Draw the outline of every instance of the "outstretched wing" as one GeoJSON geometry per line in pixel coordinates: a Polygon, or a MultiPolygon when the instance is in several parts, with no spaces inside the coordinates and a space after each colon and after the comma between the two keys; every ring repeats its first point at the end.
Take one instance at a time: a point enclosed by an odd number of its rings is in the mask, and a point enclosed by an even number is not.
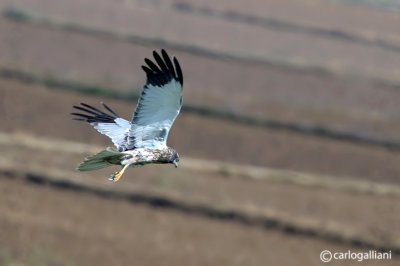
{"type": "Polygon", "coordinates": [[[102,103],[103,107],[110,113],[108,114],[85,103],[81,103],[81,106],[72,106],[76,109],[84,113],[70,113],[76,116],[75,120],[85,121],[91,124],[96,130],[110,138],[119,151],[123,151],[127,149],[127,139],[128,133],[131,127],[131,123],[128,121],[119,117],[114,111],[109,108],[106,104],[102,103]]]}
{"type": "Polygon", "coordinates": [[[135,111],[132,120],[132,124],[128,134],[129,148],[148,147],[162,147],[166,146],[166,141],[171,127],[175,119],[179,113],[182,105],[182,95],[183,75],[178,60],[174,57],[172,62],[165,50],[161,50],[162,58],[156,51],[152,52],[157,65],[147,58],[145,60],[147,66],[141,66],[147,75],[147,81],[144,86],[135,111]]]}

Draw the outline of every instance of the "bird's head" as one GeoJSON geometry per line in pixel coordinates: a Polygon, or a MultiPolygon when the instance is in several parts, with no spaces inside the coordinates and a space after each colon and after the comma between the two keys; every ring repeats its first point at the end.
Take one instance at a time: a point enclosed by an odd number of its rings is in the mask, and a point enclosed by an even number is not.
{"type": "Polygon", "coordinates": [[[174,150],[172,153],[171,160],[170,158],[170,163],[174,164],[175,168],[179,167],[178,166],[179,158],[179,154],[174,150]]]}

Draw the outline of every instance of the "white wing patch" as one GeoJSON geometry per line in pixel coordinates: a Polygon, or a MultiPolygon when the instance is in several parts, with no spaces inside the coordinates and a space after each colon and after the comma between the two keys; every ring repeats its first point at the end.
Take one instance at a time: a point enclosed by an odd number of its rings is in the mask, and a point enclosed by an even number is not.
{"type": "Polygon", "coordinates": [[[115,146],[120,150],[121,147],[125,146],[127,138],[128,133],[131,126],[130,122],[124,119],[120,118],[113,119],[115,123],[108,123],[94,122],[90,123],[97,131],[109,137],[112,141],[115,146]]]}
{"type": "Polygon", "coordinates": [[[85,121],[91,124],[96,130],[110,138],[119,151],[123,151],[127,149],[127,145],[128,133],[131,127],[131,123],[128,121],[119,117],[116,113],[103,103],[102,104],[103,106],[109,113],[104,112],[94,107],[84,103],[79,106],[74,106],[74,108],[82,112],[79,113],[71,113],[76,116],[75,120],[85,121]]]}

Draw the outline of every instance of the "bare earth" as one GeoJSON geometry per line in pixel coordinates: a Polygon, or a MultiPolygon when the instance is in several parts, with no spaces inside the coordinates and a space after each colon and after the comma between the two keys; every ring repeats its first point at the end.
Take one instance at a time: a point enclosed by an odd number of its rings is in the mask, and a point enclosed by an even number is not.
{"type": "MultiPolygon", "coordinates": [[[[359,145],[309,136],[304,136],[293,133],[235,124],[230,122],[200,117],[196,115],[182,113],[172,128],[169,139],[169,145],[174,147],[182,154],[193,157],[205,158],[278,168],[334,175],[340,177],[356,178],[381,182],[398,183],[400,174],[399,152],[368,146],[359,145]]],[[[0,117],[2,130],[9,132],[27,131],[39,136],[45,136],[63,138],[106,146],[110,145],[108,138],[94,132],[90,126],[71,120],[72,105],[83,101],[96,106],[103,100],[124,118],[129,119],[134,109],[135,103],[129,103],[92,96],[85,95],[37,86],[31,86],[16,82],[0,79],[1,94],[4,102],[1,106],[5,115],[0,117]],[[35,99],[35,101],[27,101],[27,99],[35,99]]]]}
{"type": "MultiPolygon", "coordinates": [[[[345,251],[350,248],[355,252],[359,249],[329,243],[311,238],[287,235],[283,233],[259,228],[254,228],[232,223],[165,210],[127,202],[102,198],[77,192],[58,190],[6,178],[0,176],[1,188],[0,244],[16,260],[26,261],[33,257],[46,265],[70,265],[156,265],[300,265],[316,265],[320,264],[319,255],[322,249],[345,251]]],[[[390,261],[385,261],[383,265],[397,265],[399,261],[397,257],[390,261]]],[[[364,261],[362,265],[376,265],[375,261],[364,261]]],[[[349,261],[342,265],[350,265],[349,261]]]]}
{"type": "MultiPolygon", "coordinates": [[[[65,264],[75,262],[79,265],[95,265],[124,264],[138,260],[138,264],[151,265],[164,260],[165,265],[187,264],[252,265],[277,264],[318,265],[321,249],[357,251],[357,247],[323,238],[288,234],[283,231],[244,225],[233,221],[222,221],[166,209],[160,209],[141,204],[104,198],[78,191],[65,191],[2,176],[0,181],[5,192],[1,194],[2,211],[0,228],[4,228],[0,239],[15,239],[4,249],[7,255],[18,261],[29,262],[34,257],[43,261],[60,261],[65,264]]],[[[381,246],[394,246],[400,235],[398,197],[356,194],[280,184],[247,181],[237,177],[224,178],[224,172],[216,176],[205,173],[178,170],[167,166],[155,166],[131,170],[116,186],[133,186],[138,190],[152,195],[156,188],[165,192],[182,195],[184,200],[189,202],[197,198],[204,199],[207,205],[228,208],[250,208],[291,221],[324,230],[335,230],[345,237],[359,239],[381,246]]],[[[341,179],[369,180],[397,184],[396,174],[380,175],[378,171],[388,171],[388,161],[393,160],[392,169],[397,169],[397,153],[378,148],[359,146],[292,134],[236,125],[226,122],[198,117],[183,113],[174,126],[169,143],[183,155],[181,164],[185,163],[185,156],[205,157],[235,162],[274,166],[272,162],[277,161],[282,169],[304,170],[308,172],[336,174],[347,170],[341,179]],[[278,140],[284,139],[291,147],[278,143],[272,156],[269,150],[275,142],[269,142],[261,148],[257,148],[264,138],[273,136],[278,140]],[[310,149],[310,142],[325,149],[325,156],[321,157],[318,149],[310,149]],[[326,159],[329,154],[333,159],[347,155],[352,157],[352,161],[326,159]],[[212,143],[232,152],[229,159],[223,150],[216,150],[212,143]],[[326,169],[322,168],[317,158],[327,160],[326,169]],[[308,158],[299,156],[310,151],[308,158]],[[353,167],[362,163],[363,168],[353,167]],[[192,135],[199,139],[194,143],[192,135]],[[386,158],[381,160],[369,158],[386,158]]],[[[2,131],[19,134],[28,132],[43,138],[63,138],[106,146],[110,145],[109,140],[96,134],[89,126],[70,120],[71,104],[78,103],[82,98],[81,94],[35,86],[7,80],[0,80],[3,103],[2,131]],[[34,97],[35,101],[27,102],[24,97],[34,97]]],[[[16,166],[17,173],[32,164],[43,169],[62,169],[71,172],[84,156],[62,156],[61,152],[55,156],[54,152],[36,152],[10,146],[3,146],[4,159],[12,161],[16,166]]],[[[107,169],[99,172],[79,173],[78,179],[93,178],[106,186],[108,176],[115,169],[107,169]]],[[[112,100],[108,104],[118,107],[117,113],[131,113],[132,104],[112,100]]],[[[95,103],[101,101],[100,97],[83,96],[88,103],[95,103]]],[[[386,265],[396,264],[397,257],[386,265]]]]}
{"type": "MultiPolygon", "coordinates": [[[[89,152],[64,152],[56,143],[71,141],[79,146],[102,147],[110,146],[111,142],[88,125],[71,120],[72,105],[84,102],[97,106],[102,100],[124,118],[129,119],[136,103],[111,99],[28,82],[3,75],[0,79],[0,133],[7,136],[28,136],[45,141],[55,147],[33,149],[22,143],[7,143],[0,138],[0,265],[321,265],[320,254],[321,250],[342,251],[392,250],[392,259],[387,261],[364,260],[363,265],[400,265],[400,194],[376,190],[349,190],[271,179],[265,180],[249,179],[250,173],[238,174],[223,168],[208,172],[207,162],[224,162],[278,169],[286,173],[310,174],[325,180],[325,175],[340,184],[351,182],[389,187],[400,192],[400,152],[377,146],[300,134],[290,131],[259,127],[183,112],[172,127],[168,143],[181,154],[181,168],[161,165],[129,170],[117,184],[109,184],[106,177],[116,169],[77,174],[73,169],[89,152]],[[200,167],[189,168],[190,158],[205,159],[200,167]]],[[[133,0],[114,1],[94,0],[79,1],[7,0],[0,2],[0,12],[12,8],[26,15],[19,22],[2,15],[0,19],[0,70],[15,69],[47,77],[108,87],[117,92],[139,91],[146,77],[140,67],[144,57],[150,57],[152,50],[164,47],[179,58],[185,76],[184,103],[289,123],[319,126],[377,139],[400,141],[400,77],[400,12],[341,1],[301,0],[263,1],[255,0],[183,1],[133,0]]],[[[335,265],[361,265],[355,260],[330,262],[335,265]]]]}

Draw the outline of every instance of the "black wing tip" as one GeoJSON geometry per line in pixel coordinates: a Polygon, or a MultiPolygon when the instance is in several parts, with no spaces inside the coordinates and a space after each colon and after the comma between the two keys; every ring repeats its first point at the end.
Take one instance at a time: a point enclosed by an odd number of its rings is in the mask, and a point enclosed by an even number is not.
{"type": "Polygon", "coordinates": [[[177,74],[177,79],[181,84],[183,87],[183,76],[181,68],[179,62],[175,56],[174,55],[173,59],[177,74]]]}
{"type": "Polygon", "coordinates": [[[119,117],[112,109],[108,107],[105,103],[101,102],[101,103],[106,110],[110,112],[110,114],[108,114],[88,104],[84,103],[80,103],[80,107],[79,105],[73,105],[73,109],[74,108],[82,112],[83,113],[69,113],[74,116],[76,117],[72,118],[75,120],[88,122],[89,123],[99,122],[106,123],[114,123],[114,120],[119,117]]]}
{"type": "Polygon", "coordinates": [[[161,55],[155,50],[153,50],[153,56],[155,60],[156,64],[151,60],[147,58],[143,59],[148,66],[142,65],[142,69],[146,72],[147,76],[147,83],[150,84],[160,86],[164,85],[169,82],[172,78],[179,82],[183,87],[183,76],[181,68],[179,63],[176,57],[173,57],[174,64],[172,64],[171,59],[165,49],[161,49],[161,55]]]}
{"type": "Polygon", "coordinates": [[[164,72],[160,70],[159,66],[158,66],[151,60],[147,58],[144,59],[145,62],[152,71],[158,74],[158,73],[162,73],[164,72]]]}
{"type": "Polygon", "coordinates": [[[115,111],[114,111],[103,102],[101,102],[101,103],[105,109],[106,109],[116,117],[116,118],[120,116],[116,114],[115,111]]]}
{"type": "MultiPolygon", "coordinates": [[[[158,53],[156,50],[153,50],[153,54],[152,52],[154,58],[160,55],[158,53]]],[[[163,49],[162,48],[162,50],[163,50],[163,49]]]]}

